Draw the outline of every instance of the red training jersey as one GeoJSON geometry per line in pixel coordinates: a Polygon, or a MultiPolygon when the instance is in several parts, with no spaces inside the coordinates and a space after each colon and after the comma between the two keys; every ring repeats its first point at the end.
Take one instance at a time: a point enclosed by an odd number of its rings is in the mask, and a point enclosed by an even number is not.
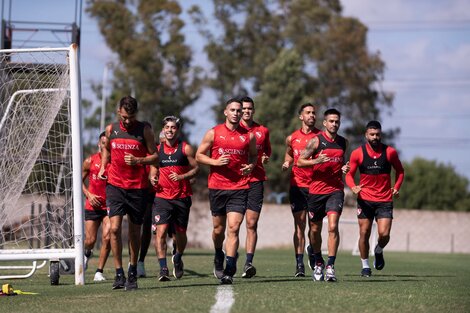
{"type": "Polygon", "coordinates": [[[291,134],[291,148],[293,152],[293,164],[291,177],[290,182],[291,186],[296,186],[302,188],[309,188],[312,179],[313,173],[313,167],[305,167],[301,168],[297,166],[297,162],[302,152],[305,148],[308,142],[318,134],[321,131],[315,127],[310,133],[304,133],[302,129],[297,130],[291,134]]]}
{"type": "MultiPolygon", "coordinates": [[[[98,196],[101,198],[101,208],[95,208],[90,204],[88,199],[86,199],[85,208],[87,210],[106,210],[106,191],[105,193],[106,185],[106,181],[98,178],[98,176],[101,166],[101,153],[97,153],[90,156],[90,166],[88,178],[88,190],[89,192],[98,196]]],[[[104,175],[107,175],[106,170],[104,175]]]]}
{"type": "Polygon", "coordinates": [[[262,157],[265,153],[269,158],[272,152],[271,147],[269,135],[269,131],[266,127],[259,124],[254,121],[251,127],[249,127],[240,122],[240,126],[246,129],[255,136],[256,140],[256,146],[258,154],[257,163],[250,176],[250,182],[263,181],[267,181],[266,173],[262,161],[262,157]]]}
{"type": "Polygon", "coordinates": [[[229,190],[248,189],[249,176],[242,175],[241,168],[242,164],[248,164],[250,135],[248,131],[242,127],[238,127],[233,131],[227,128],[225,124],[221,124],[214,127],[214,141],[210,153],[210,157],[217,160],[221,155],[226,154],[230,155],[230,160],[228,164],[223,166],[211,166],[208,181],[208,188],[213,189],[229,190]]]}
{"type": "Polygon", "coordinates": [[[360,178],[359,185],[362,185],[361,190],[358,195],[358,198],[368,201],[379,202],[388,202],[392,201],[392,196],[391,170],[392,166],[396,172],[396,180],[393,188],[399,191],[404,178],[404,169],[400,161],[396,150],[389,146],[382,144],[377,151],[373,150],[369,144],[364,144],[356,149],[351,153],[350,164],[350,170],[346,176],[346,184],[351,188],[355,186],[354,176],[358,168],[360,172],[360,178]]]}
{"type": "Polygon", "coordinates": [[[330,139],[323,131],[318,135],[319,143],[313,157],[316,158],[320,152],[327,155],[330,159],[328,162],[313,165],[313,179],[309,189],[309,194],[329,194],[336,191],[344,189],[342,166],[344,165],[344,156],[346,149],[346,139],[340,135],[336,135],[335,139],[330,139]]]}
{"type": "Polygon", "coordinates": [[[132,154],[136,157],[144,157],[148,155],[148,150],[145,142],[144,133],[145,124],[137,120],[131,129],[127,129],[119,122],[112,124],[111,132],[109,137],[111,160],[109,168],[108,183],[114,186],[126,189],[144,189],[149,187],[146,165],[138,164],[132,166],[125,163],[124,158],[126,152],[132,154]]]}
{"type": "Polygon", "coordinates": [[[188,179],[184,179],[179,181],[174,181],[169,178],[169,175],[173,172],[179,175],[186,173],[190,170],[190,167],[188,159],[185,153],[186,142],[181,141],[177,141],[174,146],[169,146],[165,142],[156,147],[159,155],[159,177],[157,185],[155,187],[157,197],[167,199],[173,199],[184,198],[192,195],[192,191],[190,183],[188,179]]]}

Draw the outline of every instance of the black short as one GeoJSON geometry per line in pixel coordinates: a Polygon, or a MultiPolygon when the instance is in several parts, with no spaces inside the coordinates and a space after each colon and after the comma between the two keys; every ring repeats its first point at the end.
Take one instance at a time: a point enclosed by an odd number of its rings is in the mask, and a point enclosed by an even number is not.
{"type": "Polygon", "coordinates": [[[245,214],[247,202],[248,189],[232,190],[209,189],[209,193],[210,207],[212,216],[223,216],[230,212],[237,212],[243,214],[245,214]]]}
{"type": "Polygon", "coordinates": [[[150,189],[147,189],[146,199],[146,203],[151,207],[153,204],[155,196],[155,190],[152,188],[148,188],[150,189]]]}
{"type": "Polygon", "coordinates": [[[308,212],[309,220],[313,222],[322,220],[327,214],[334,213],[341,214],[343,209],[344,201],[344,193],[343,189],[338,191],[335,191],[329,194],[309,194],[308,201],[308,212]]]}
{"type": "Polygon", "coordinates": [[[147,189],[125,189],[121,188],[108,184],[106,187],[106,203],[109,209],[108,213],[109,217],[116,216],[123,216],[128,214],[131,222],[138,225],[142,225],[146,206],[146,197],[148,193],[147,189]]]}
{"type": "Polygon", "coordinates": [[[376,202],[364,200],[357,198],[357,215],[358,219],[369,219],[369,220],[385,218],[393,219],[393,201],[387,202],[376,202]]]}
{"type": "Polygon", "coordinates": [[[107,214],[108,214],[106,209],[101,209],[97,210],[85,210],[85,219],[86,221],[90,220],[95,221],[102,221],[103,218],[107,216],[107,214]]]}
{"type": "Polygon", "coordinates": [[[249,185],[247,200],[247,210],[256,211],[254,212],[260,213],[262,208],[264,195],[264,182],[262,181],[258,181],[254,182],[251,182],[249,185]]]}
{"type": "Polygon", "coordinates": [[[180,226],[177,228],[187,229],[189,219],[190,209],[192,202],[191,197],[188,197],[176,199],[166,199],[158,197],[155,197],[153,206],[152,208],[153,224],[158,225],[167,224],[180,226]]]}
{"type": "Polygon", "coordinates": [[[308,204],[308,188],[304,187],[292,186],[290,187],[289,196],[289,200],[291,205],[291,209],[292,213],[300,212],[303,211],[307,210],[308,204]]]}

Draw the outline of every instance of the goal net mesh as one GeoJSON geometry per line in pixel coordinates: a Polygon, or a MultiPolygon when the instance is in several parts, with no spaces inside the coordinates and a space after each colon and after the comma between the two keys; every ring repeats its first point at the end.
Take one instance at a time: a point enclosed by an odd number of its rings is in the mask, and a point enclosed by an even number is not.
{"type": "Polygon", "coordinates": [[[73,244],[72,178],[70,106],[68,51],[4,51],[0,52],[0,249],[32,249],[71,248],[73,244]]]}

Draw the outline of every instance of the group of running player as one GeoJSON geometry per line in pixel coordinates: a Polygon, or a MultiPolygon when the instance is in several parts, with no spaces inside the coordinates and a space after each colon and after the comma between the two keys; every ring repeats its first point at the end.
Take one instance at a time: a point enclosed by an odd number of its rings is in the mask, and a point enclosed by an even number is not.
{"type": "MultiPolygon", "coordinates": [[[[186,233],[191,205],[191,181],[198,173],[198,163],[210,166],[208,181],[210,207],[213,224],[212,237],[215,251],[214,262],[214,274],[221,284],[232,284],[237,268],[240,226],[245,218],[246,224],[246,258],[241,278],[251,278],[257,274],[253,262],[257,239],[257,228],[264,197],[264,183],[267,179],[264,166],[272,155],[268,129],[254,121],[255,105],[250,97],[228,100],[224,111],[225,122],[208,130],[197,150],[180,138],[181,121],[175,116],[164,117],[161,141],[156,145],[150,124],[136,120],[137,101],[128,95],[120,100],[118,111],[119,122],[108,125],[99,142],[100,152],[85,160],[83,167],[83,191],[86,197],[85,224],[85,255],[87,263],[96,240],[98,227],[103,222],[102,243],[99,262],[94,281],[104,280],[103,269],[107,257],[112,249],[116,273],[113,289],[137,290],[137,277],[145,276],[142,257],[138,260],[141,241],[143,242],[144,257],[150,240],[140,239],[147,203],[152,203],[151,214],[155,240],[155,247],[160,267],[159,281],[171,280],[166,258],[168,234],[173,238],[173,276],[179,279],[184,275],[183,255],[187,241],[186,233]],[[129,226],[129,263],[127,280],[122,265],[122,243],[121,230],[123,217],[127,213],[129,226]]],[[[383,249],[389,241],[393,214],[392,196],[397,196],[404,177],[404,171],[395,149],[381,143],[381,124],[374,120],[366,125],[366,143],[352,152],[349,162],[344,162],[348,141],[338,134],[341,115],[336,109],[329,109],[324,112],[323,131],[315,128],[316,114],[314,104],[306,103],[299,108],[299,118],[303,126],[286,138],[286,151],[282,170],[288,170],[292,165],[291,186],[289,196],[295,227],[293,239],[296,259],[295,277],[305,277],[305,269],[303,260],[307,219],[309,224],[307,252],[309,265],[313,272],[313,280],[336,282],[334,265],[339,242],[338,225],[344,202],[343,174],[352,191],[358,195],[359,246],[362,263],[361,276],[372,276],[368,260],[370,235],[374,217],[377,221],[379,239],[375,251],[375,268],[380,271],[384,266],[383,249]],[[323,217],[328,219],[328,259],[326,265],[321,253],[323,217]],[[392,166],[397,173],[393,187],[390,174],[392,166]],[[358,168],[360,172],[359,184],[355,183],[354,176],[358,168]]]]}

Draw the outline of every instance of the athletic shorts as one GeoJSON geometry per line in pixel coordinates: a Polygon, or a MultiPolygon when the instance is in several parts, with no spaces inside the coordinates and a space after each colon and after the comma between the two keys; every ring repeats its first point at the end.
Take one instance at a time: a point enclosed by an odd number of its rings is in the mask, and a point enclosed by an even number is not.
{"type": "Polygon", "coordinates": [[[251,182],[249,185],[248,193],[247,198],[247,210],[256,211],[254,212],[260,213],[262,208],[264,195],[264,182],[262,181],[257,181],[255,182],[251,182]]]}
{"type": "Polygon", "coordinates": [[[210,211],[211,209],[212,216],[223,216],[230,212],[237,212],[243,214],[245,214],[247,202],[248,189],[232,190],[209,189],[210,211]]]}
{"type": "Polygon", "coordinates": [[[357,215],[358,219],[367,219],[371,220],[375,219],[386,218],[393,219],[393,201],[387,202],[376,202],[364,200],[357,198],[357,215]]]}
{"type": "Polygon", "coordinates": [[[152,188],[147,189],[146,201],[149,206],[152,207],[153,205],[154,200],[155,196],[155,191],[152,186],[152,188]]]}
{"type": "Polygon", "coordinates": [[[309,194],[308,201],[308,210],[309,220],[313,222],[322,220],[326,215],[334,213],[341,215],[344,203],[344,193],[343,189],[338,191],[335,191],[329,194],[309,194]]]}
{"type": "Polygon", "coordinates": [[[308,188],[304,187],[292,186],[290,187],[289,196],[289,200],[291,205],[291,209],[292,213],[300,212],[303,211],[307,210],[308,204],[308,188]]]}
{"type": "Polygon", "coordinates": [[[121,188],[108,184],[106,187],[106,203],[109,209],[108,213],[109,217],[116,216],[123,216],[127,214],[132,223],[139,225],[142,225],[146,206],[147,189],[125,189],[121,188]]]}
{"type": "Polygon", "coordinates": [[[107,217],[107,209],[99,209],[97,210],[85,210],[85,220],[88,221],[88,220],[95,221],[102,221],[102,220],[106,215],[107,217]]]}
{"type": "Polygon", "coordinates": [[[191,196],[187,196],[189,197],[174,199],[166,199],[158,197],[155,197],[154,202],[152,209],[153,223],[154,225],[173,224],[180,227],[175,227],[178,228],[187,229],[189,218],[190,208],[192,204],[191,196]]]}

